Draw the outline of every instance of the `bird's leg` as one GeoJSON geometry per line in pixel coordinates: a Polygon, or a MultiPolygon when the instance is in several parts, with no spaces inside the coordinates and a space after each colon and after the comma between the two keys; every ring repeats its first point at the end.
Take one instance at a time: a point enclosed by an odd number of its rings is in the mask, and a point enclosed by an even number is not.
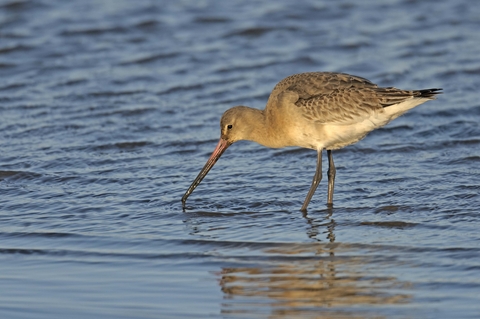
{"type": "Polygon", "coordinates": [[[327,150],[328,159],[329,163],[328,176],[328,192],[327,205],[329,206],[333,206],[333,200],[334,184],[336,172],[336,169],[334,165],[333,157],[332,152],[331,150],[327,150]]]}
{"type": "Polygon", "coordinates": [[[320,149],[321,150],[317,150],[317,160],[316,171],[312,181],[312,184],[303,204],[301,210],[305,212],[309,203],[319,184],[322,178],[322,150],[320,149]]]}

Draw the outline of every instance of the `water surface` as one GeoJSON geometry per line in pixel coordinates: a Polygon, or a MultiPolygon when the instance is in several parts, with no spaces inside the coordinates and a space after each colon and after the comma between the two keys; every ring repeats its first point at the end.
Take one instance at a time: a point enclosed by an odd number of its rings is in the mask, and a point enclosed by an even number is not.
{"type": "Polygon", "coordinates": [[[480,7],[467,0],[407,1],[268,1],[96,1],[4,0],[0,2],[0,294],[0,318],[464,318],[480,317],[480,185],[480,141],[478,89],[480,85],[480,7]],[[444,87],[445,95],[420,106],[354,145],[334,153],[337,176],[333,210],[326,207],[326,179],[321,183],[305,215],[299,211],[315,169],[316,152],[294,148],[269,149],[244,141],[231,146],[189,199],[184,213],[179,200],[203,165],[219,138],[218,119],[227,108],[240,104],[263,108],[274,85],[287,75],[308,71],[335,71],[356,74],[383,85],[411,89],[444,87]]]}

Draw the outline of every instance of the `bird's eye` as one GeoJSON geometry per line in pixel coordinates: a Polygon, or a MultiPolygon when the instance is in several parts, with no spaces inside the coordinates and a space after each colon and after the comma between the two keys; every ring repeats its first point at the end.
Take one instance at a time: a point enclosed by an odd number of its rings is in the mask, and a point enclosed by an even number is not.
{"type": "Polygon", "coordinates": [[[230,124],[231,125],[227,125],[227,129],[229,129],[229,130],[233,128],[234,127],[230,124]]]}

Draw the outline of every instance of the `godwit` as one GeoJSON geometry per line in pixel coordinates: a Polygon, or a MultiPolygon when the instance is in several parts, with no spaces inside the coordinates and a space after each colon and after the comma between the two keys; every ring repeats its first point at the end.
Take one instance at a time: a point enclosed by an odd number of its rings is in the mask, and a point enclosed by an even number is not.
{"type": "Polygon", "coordinates": [[[264,111],[244,106],[236,106],[226,111],[220,120],[221,137],[215,149],[205,165],[182,198],[183,210],[188,197],[199,184],[227,148],[233,143],[240,140],[250,140],[271,148],[295,146],[317,150],[317,160],[316,171],[309,191],[300,210],[305,211],[322,177],[322,150],[326,149],[329,163],[327,205],[333,206],[334,181],[336,172],[331,151],[357,142],[363,138],[371,131],[382,126],[418,105],[433,99],[442,89],[438,88],[419,90],[402,90],[392,87],[381,87],[364,78],[341,73],[321,72],[313,72],[291,75],[280,82],[273,88],[264,111]]]}

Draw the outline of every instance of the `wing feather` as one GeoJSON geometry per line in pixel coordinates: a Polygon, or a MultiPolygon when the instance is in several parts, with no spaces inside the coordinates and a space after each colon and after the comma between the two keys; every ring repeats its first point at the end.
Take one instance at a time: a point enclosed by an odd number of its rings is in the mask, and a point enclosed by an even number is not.
{"type": "Polygon", "coordinates": [[[410,91],[406,90],[400,90],[394,87],[380,88],[375,84],[364,78],[341,73],[319,72],[311,72],[292,75],[284,79],[277,84],[271,94],[267,107],[274,103],[280,103],[280,105],[293,104],[302,109],[303,116],[310,120],[320,123],[335,122],[341,124],[364,119],[383,108],[403,102],[413,98],[424,98],[433,99],[437,89],[410,91]]]}

